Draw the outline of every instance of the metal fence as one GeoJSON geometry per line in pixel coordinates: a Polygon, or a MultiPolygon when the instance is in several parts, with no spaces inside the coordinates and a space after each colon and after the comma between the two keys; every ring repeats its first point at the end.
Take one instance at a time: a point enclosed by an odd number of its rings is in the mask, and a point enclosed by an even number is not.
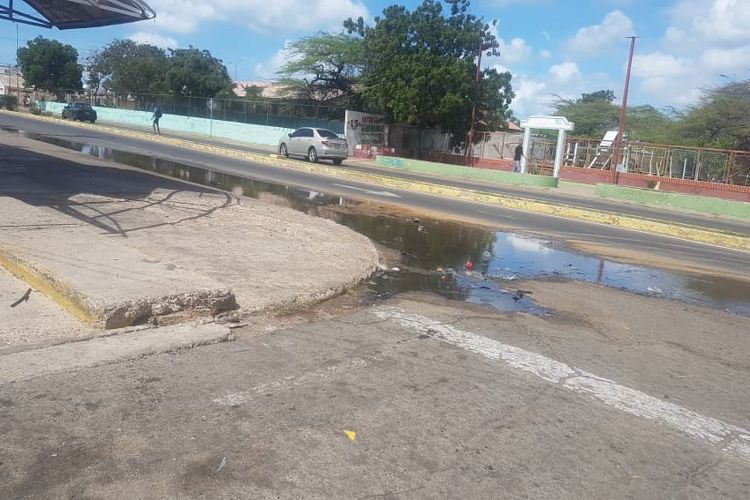
{"type": "Polygon", "coordinates": [[[225,99],[183,96],[175,96],[167,94],[133,94],[126,96],[118,96],[111,94],[67,93],[65,102],[87,102],[93,106],[142,111],[151,111],[158,105],[162,110],[166,114],[286,128],[297,128],[307,126],[329,128],[340,134],[344,132],[345,108],[285,100],[267,99],[254,100],[246,99],[225,99]]]}
{"type": "MultiPolygon", "coordinates": [[[[620,155],[623,171],[676,178],[740,185],[746,186],[750,185],[750,151],[742,151],[669,145],[652,144],[624,141],[621,147],[620,155]]],[[[595,140],[570,138],[566,144],[564,165],[586,168],[599,168],[610,169],[614,148],[595,140]]]]}

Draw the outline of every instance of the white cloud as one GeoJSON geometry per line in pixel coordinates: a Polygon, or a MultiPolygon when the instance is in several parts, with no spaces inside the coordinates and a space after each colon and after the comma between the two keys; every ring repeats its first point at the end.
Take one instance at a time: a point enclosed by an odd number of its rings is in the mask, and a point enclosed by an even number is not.
{"type": "Polygon", "coordinates": [[[701,56],[701,64],[705,67],[715,71],[727,71],[729,72],[740,69],[750,69],[750,45],[746,45],[730,49],[710,49],[705,51],[701,56]]]}
{"type": "Polygon", "coordinates": [[[165,49],[169,48],[174,49],[178,47],[178,43],[174,38],[149,32],[137,32],[128,36],[129,39],[137,43],[151,45],[165,49]]]}
{"type": "Polygon", "coordinates": [[[612,46],[615,41],[620,41],[625,37],[633,34],[633,24],[629,17],[617,9],[606,14],[601,24],[580,28],[574,37],[568,41],[568,47],[573,51],[586,54],[595,54],[604,50],[612,46]]]}
{"type": "Polygon", "coordinates": [[[699,18],[697,23],[707,38],[714,37],[721,40],[732,41],[743,41],[750,40],[750,3],[745,0],[716,0],[713,4],[708,18],[699,18]]]}
{"type": "Polygon", "coordinates": [[[524,39],[515,37],[508,43],[501,39],[498,40],[500,44],[500,59],[503,63],[512,65],[518,63],[527,62],[531,57],[533,51],[531,47],[527,45],[524,39]]]}
{"type": "Polygon", "coordinates": [[[567,61],[560,64],[554,65],[549,68],[549,73],[557,82],[566,83],[576,79],[581,79],[582,75],[576,63],[574,62],[567,61]]]}
{"type": "Polygon", "coordinates": [[[267,79],[274,79],[277,71],[289,60],[289,57],[286,48],[291,41],[287,40],[282,48],[277,51],[271,58],[263,62],[256,64],[254,71],[256,78],[267,79]]]}
{"type": "Polygon", "coordinates": [[[512,102],[511,107],[516,115],[520,118],[524,119],[528,116],[548,111],[551,99],[547,87],[547,83],[541,80],[530,78],[524,75],[514,76],[512,83],[516,96],[512,102]]]}
{"type": "Polygon", "coordinates": [[[673,77],[683,75],[690,71],[691,61],[687,59],[678,58],[670,54],[666,54],[659,51],[645,54],[636,54],[633,60],[632,75],[640,78],[673,77]]]}
{"type": "Polygon", "coordinates": [[[549,50],[543,49],[539,52],[539,56],[544,59],[547,59],[551,57],[551,53],[549,50]]]}
{"type": "Polygon", "coordinates": [[[270,3],[260,0],[219,0],[211,2],[200,0],[150,0],[150,4],[157,13],[155,23],[160,29],[178,33],[189,33],[195,31],[203,21],[227,21],[243,25],[257,32],[266,33],[291,32],[300,30],[311,31],[318,29],[328,29],[340,25],[342,19],[349,17],[368,17],[368,11],[362,0],[276,0],[270,3]]]}

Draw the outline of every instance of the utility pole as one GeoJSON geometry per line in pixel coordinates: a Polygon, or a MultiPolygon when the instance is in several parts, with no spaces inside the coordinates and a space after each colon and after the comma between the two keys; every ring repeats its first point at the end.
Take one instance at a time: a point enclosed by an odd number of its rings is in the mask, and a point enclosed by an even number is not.
{"type": "MultiPolygon", "coordinates": [[[[18,99],[17,106],[20,106],[22,101],[21,98],[20,80],[19,76],[20,72],[20,67],[18,58],[19,42],[19,23],[16,23],[16,73],[17,99],[18,99]]],[[[12,2],[11,5],[12,8],[12,2]]]]}
{"type": "Polygon", "coordinates": [[[241,59],[234,62],[234,81],[236,82],[238,78],[238,64],[244,61],[241,59]]]}
{"type": "Polygon", "coordinates": [[[476,109],[479,98],[480,91],[481,71],[481,66],[482,54],[484,50],[484,43],[482,39],[480,42],[476,72],[476,79],[475,83],[476,87],[476,96],[472,107],[470,127],[467,137],[466,156],[468,166],[468,160],[471,155],[472,149],[476,115],[476,109]]]}
{"type": "Polygon", "coordinates": [[[618,132],[615,142],[615,146],[610,167],[612,171],[612,180],[615,181],[617,174],[617,167],[620,163],[622,139],[624,132],[630,79],[632,63],[634,52],[636,39],[640,37],[636,36],[628,37],[631,41],[624,88],[620,116],[618,132]]]}

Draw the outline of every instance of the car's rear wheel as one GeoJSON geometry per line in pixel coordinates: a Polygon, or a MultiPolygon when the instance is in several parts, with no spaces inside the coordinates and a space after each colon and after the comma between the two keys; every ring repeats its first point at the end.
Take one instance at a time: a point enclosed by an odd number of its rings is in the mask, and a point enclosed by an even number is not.
{"type": "Polygon", "coordinates": [[[289,156],[288,150],[286,144],[284,143],[282,143],[279,148],[279,152],[282,156],[287,157],[289,156]]]}
{"type": "Polygon", "coordinates": [[[338,159],[333,159],[333,164],[338,166],[342,164],[343,160],[344,159],[336,158],[338,159]]]}
{"type": "Polygon", "coordinates": [[[308,159],[309,161],[314,163],[318,162],[318,157],[316,149],[313,147],[311,147],[308,152],[308,159]]]}
{"type": "Polygon", "coordinates": [[[90,123],[94,124],[96,120],[97,119],[92,119],[91,118],[90,123]]]}

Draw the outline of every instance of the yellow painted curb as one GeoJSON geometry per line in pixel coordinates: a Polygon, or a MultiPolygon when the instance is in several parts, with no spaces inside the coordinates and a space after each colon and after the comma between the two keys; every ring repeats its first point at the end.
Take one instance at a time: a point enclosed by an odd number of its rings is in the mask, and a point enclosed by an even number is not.
{"type": "Polygon", "coordinates": [[[96,326],[98,320],[95,314],[90,310],[71,285],[55,277],[49,272],[41,269],[27,262],[5,247],[0,247],[0,265],[38,291],[44,294],[81,321],[91,326],[96,326]]]}
{"type": "MultiPolygon", "coordinates": [[[[355,172],[327,166],[291,160],[277,154],[264,154],[232,149],[226,146],[216,146],[113,127],[64,121],[66,125],[105,131],[117,135],[136,138],[237,159],[250,161],[336,178],[376,184],[397,189],[497,206],[504,208],[553,216],[673,237],[713,245],[750,251],[750,237],[676,223],[669,223],[608,212],[538,201],[520,197],[502,195],[475,190],[419,181],[406,180],[385,175],[355,172]]],[[[28,114],[29,118],[58,123],[63,119],[28,114]]],[[[7,114],[12,112],[0,111],[7,114]]]]}

